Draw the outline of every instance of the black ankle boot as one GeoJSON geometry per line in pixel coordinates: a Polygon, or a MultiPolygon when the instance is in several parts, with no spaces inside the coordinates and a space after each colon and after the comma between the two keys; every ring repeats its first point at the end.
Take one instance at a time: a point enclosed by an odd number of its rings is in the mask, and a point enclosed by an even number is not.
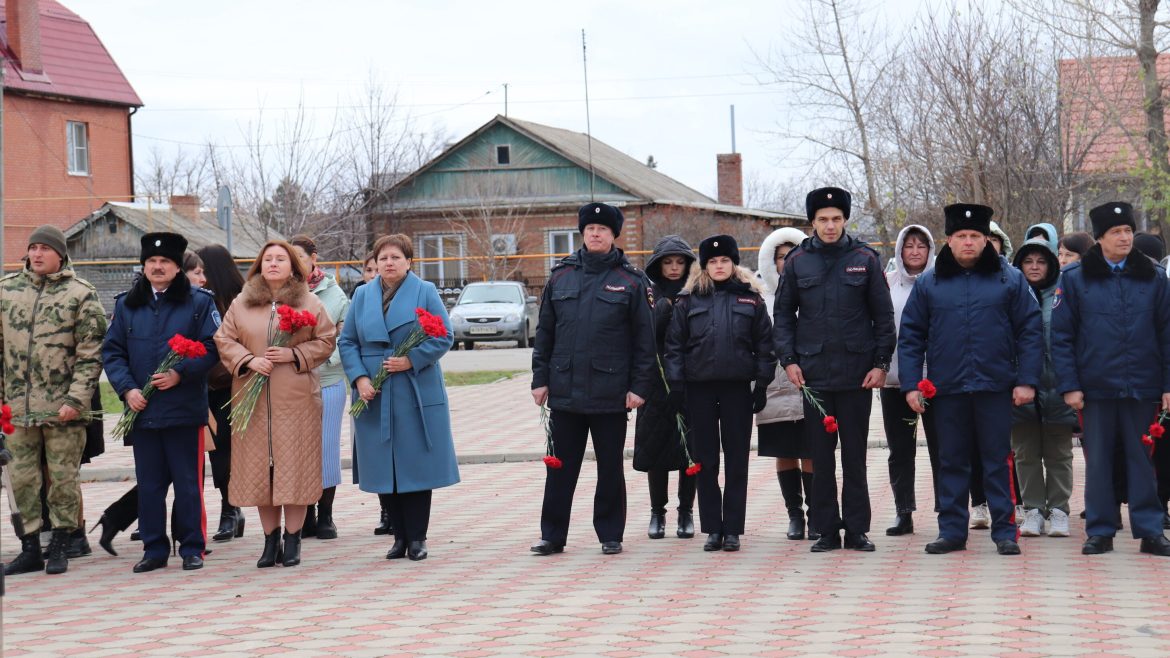
{"type": "Polygon", "coordinates": [[[390,512],[391,498],[390,494],[379,494],[380,514],[380,522],[374,531],[374,535],[384,535],[393,534],[393,525],[390,512]]]}
{"type": "Polygon", "coordinates": [[[806,539],[813,541],[818,541],[821,537],[820,532],[815,529],[811,519],[811,495],[814,474],[810,472],[806,472],[802,470],[800,473],[803,491],[805,506],[809,513],[808,519],[806,525],[806,539]]]}
{"type": "Polygon", "coordinates": [[[278,528],[265,536],[264,548],[261,556],[257,563],[257,568],[263,568],[272,567],[279,561],[283,560],[283,554],[280,528],[278,528]]]}
{"type": "Polygon", "coordinates": [[[42,555],[39,531],[29,533],[21,538],[21,551],[15,559],[4,567],[4,575],[8,576],[33,572],[38,572],[44,569],[45,565],[42,555]]]}
{"type": "Polygon", "coordinates": [[[693,538],[695,534],[695,529],[692,510],[688,509],[679,509],[678,514],[678,528],[675,534],[680,538],[693,538]]]}
{"type": "Polygon", "coordinates": [[[312,505],[308,505],[306,509],[306,517],[299,535],[302,537],[316,537],[317,531],[316,504],[312,505]]]}
{"type": "Polygon", "coordinates": [[[886,536],[899,536],[909,534],[913,534],[914,530],[912,519],[912,514],[909,512],[899,512],[894,525],[886,529],[886,536]]]}
{"type": "Polygon", "coordinates": [[[806,529],[805,517],[803,509],[803,498],[801,492],[801,472],[797,469],[788,469],[781,471],[777,471],[777,477],[788,514],[789,518],[789,523],[786,535],[789,540],[804,540],[806,529]]]}
{"type": "Polygon", "coordinates": [[[323,490],[318,506],[318,515],[316,533],[317,538],[324,540],[336,539],[338,535],[336,526],[332,519],[332,507],[336,491],[336,487],[331,487],[323,490]]]}
{"type": "Polygon", "coordinates": [[[653,511],[652,512],[647,532],[650,539],[662,539],[665,535],[665,513],[653,511]]]}
{"type": "Polygon", "coordinates": [[[109,519],[104,512],[90,531],[91,533],[101,525],[102,531],[99,540],[99,545],[108,553],[114,556],[118,556],[111,543],[120,530],[109,519]]]}
{"type": "Polygon", "coordinates": [[[87,556],[92,554],[92,549],[86,537],[83,529],[84,525],[84,521],[80,521],[82,527],[72,530],[69,536],[69,543],[66,550],[66,556],[71,559],[87,556]]]}
{"type": "Polygon", "coordinates": [[[241,510],[226,503],[221,508],[221,515],[218,529],[212,538],[215,541],[220,542],[229,541],[234,538],[241,537],[243,533],[244,521],[241,510]]]}
{"type": "Polygon", "coordinates": [[[46,574],[61,574],[66,572],[68,568],[68,559],[66,554],[70,541],[71,530],[59,528],[54,528],[51,539],[47,551],[47,558],[45,564],[45,570],[46,574]]]}
{"type": "Polygon", "coordinates": [[[290,533],[286,531],[283,536],[284,548],[284,552],[282,564],[285,567],[291,567],[299,565],[301,560],[301,532],[290,533]]]}

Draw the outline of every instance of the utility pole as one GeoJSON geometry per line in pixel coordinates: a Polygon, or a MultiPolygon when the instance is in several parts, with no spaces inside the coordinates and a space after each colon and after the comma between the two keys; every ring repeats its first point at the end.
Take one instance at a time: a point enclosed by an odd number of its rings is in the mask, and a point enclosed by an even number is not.
{"type": "Polygon", "coordinates": [[[508,91],[509,83],[503,83],[504,95],[504,116],[507,117],[508,115],[508,91]]]}

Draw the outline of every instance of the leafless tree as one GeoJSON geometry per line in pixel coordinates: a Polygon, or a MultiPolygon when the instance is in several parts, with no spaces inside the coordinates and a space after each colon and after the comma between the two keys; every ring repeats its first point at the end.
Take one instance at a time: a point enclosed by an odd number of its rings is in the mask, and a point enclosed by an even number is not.
{"type": "Polygon", "coordinates": [[[468,274],[470,278],[485,278],[489,280],[511,279],[521,270],[521,261],[507,256],[522,253],[531,206],[526,204],[517,204],[513,200],[517,195],[497,176],[488,176],[475,179],[465,197],[475,200],[475,205],[453,209],[444,216],[452,231],[462,235],[465,242],[466,256],[470,256],[468,274]]]}

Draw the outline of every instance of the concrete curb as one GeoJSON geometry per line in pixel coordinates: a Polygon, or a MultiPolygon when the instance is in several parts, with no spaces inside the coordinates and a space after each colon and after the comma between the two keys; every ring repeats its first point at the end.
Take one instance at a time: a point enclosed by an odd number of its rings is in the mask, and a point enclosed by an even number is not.
{"type": "MultiPolygon", "coordinates": [[[[459,465],[473,465],[540,461],[544,456],[545,452],[514,452],[512,453],[481,453],[458,455],[459,465]]],[[[80,473],[80,482],[103,482],[136,481],[136,476],[133,468],[83,468],[80,473]]],[[[352,469],[352,459],[344,456],[341,460],[341,469],[346,470],[352,469]]],[[[868,444],[869,449],[887,447],[884,441],[871,440],[868,444]]],[[[595,461],[595,451],[587,450],[583,458],[588,461],[595,461]]],[[[625,449],[625,459],[633,459],[633,448],[625,449]]],[[[750,449],[754,452],[757,448],[757,443],[752,443],[750,449]]],[[[918,446],[925,447],[925,441],[919,441],[918,446]]]]}

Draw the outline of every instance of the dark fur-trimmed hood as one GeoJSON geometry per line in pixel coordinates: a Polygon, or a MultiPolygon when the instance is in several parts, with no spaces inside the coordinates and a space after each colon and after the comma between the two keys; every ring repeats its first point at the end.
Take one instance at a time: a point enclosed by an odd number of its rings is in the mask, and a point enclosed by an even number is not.
{"type": "MultiPolygon", "coordinates": [[[[936,276],[945,278],[959,275],[966,270],[958,263],[948,245],[944,245],[940,251],[935,261],[935,270],[936,276]]],[[[989,242],[975,264],[974,271],[981,273],[997,273],[1002,270],[1003,262],[999,254],[989,242]]]]}
{"type": "MultiPolygon", "coordinates": [[[[130,308],[142,307],[149,304],[153,298],[153,290],[149,281],[144,275],[140,275],[125,296],[124,305],[130,308]]],[[[185,302],[191,294],[191,285],[186,275],[180,270],[163,295],[164,299],[179,303],[185,302]]]]}
{"type": "MultiPolygon", "coordinates": [[[[1112,275],[1112,267],[1104,257],[1099,244],[1094,244],[1085,254],[1082,258],[1081,263],[1086,278],[1099,279],[1105,279],[1112,275]]],[[[1149,280],[1155,277],[1157,270],[1152,260],[1134,248],[1128,256],[1122,274],[1140,280],[1149,280]]]]}
{"type": "Polygon", "coordinates": [[[246,281],[240,295],[244,305],[250,307],[265,306],[270,304],[274,301],[279,304],[291,306],[295,308],[302,306],[307,295],[311,294],[305,282],[291,277],[277,292],[275,297],[271,292],[262,275],[257,274],[246,281]]]}

